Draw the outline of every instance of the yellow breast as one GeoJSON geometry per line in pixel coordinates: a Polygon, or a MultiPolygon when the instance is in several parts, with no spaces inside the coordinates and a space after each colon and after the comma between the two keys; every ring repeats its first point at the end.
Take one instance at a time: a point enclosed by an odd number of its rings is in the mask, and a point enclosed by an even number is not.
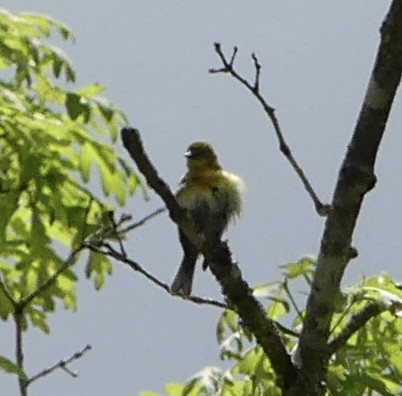
{"type": "Polygon", "coordinates": [[[179,204],[183,207],[191,211],[201,207],[208,207],[211,212],[219,213],[223,212],[227,214],[229,218],[234,218],[240,214],[242,207],[242,202],[243,182],[238,176],[222,170],[209,170],[204,172],[197,172],[197,174],[187,174],[183,183],[180,187],[177,193],[177,199],[179,204]]]}

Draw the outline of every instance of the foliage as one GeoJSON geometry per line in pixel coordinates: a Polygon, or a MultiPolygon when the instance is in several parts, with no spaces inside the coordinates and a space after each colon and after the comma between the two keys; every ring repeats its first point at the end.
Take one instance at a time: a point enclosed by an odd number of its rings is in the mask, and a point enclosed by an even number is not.
{"type": "MultiPolygon", "coordinates": [[[[349,339],[346,344],[335,353],[330,362],[328,378],[328,387],[329,395],[349,395],[358,396],[374,394],[390,396],[400,394],[402,379],[402,345],[401,341],[402,323],[400,316],[402,309],[402,292],[388,275],[382,273],[380,276],[365,279],[358,285],[347,289],[339,303],[338,312],[334,317],[330,340],[336,338],[348,324],[353,316],[370,303],[377,302],[386,311],[372,319],[349,339]]],[[[166,386],[166,394],[173,396],[219,395],[224,396],[244,395],[243,396],[281,395],[281,391],[275,384],[275,375],[270,363],[266,356],[250,334],[241,326],[238,315],[230,310],[225,310],[220,317],[217,326],[217,339],[220,346],[220,356],[222,360],[229,360],[233,363],[231,369],[224,371],[216,367],[206,367],[183,384],[170,384],[166,386]]],[[[284,278],[282,282],[260,285],[254,289],[254,293],[264,305],[267,313],[273,320],[290,321],[286,316],[293,312],[289,286],[294,285],[299,288],[303,279],[310,287],[310,277],[314,269],[315,261],[307,256],[294,263],[282,265],[284,278]]],[[[282,332],[282,337],[288,349],[294,351],[297,344],[297,336],[282,332]]],[[[301,318],[296,312],[296,317],[292,322],[290,328],[296,332],[300,330],[301,318]]],[[[157,395],[157,393],[143,392],[141,396],[157,395]]]]}
{"type": "MultiPolygon", "coordinates": [[[[0,185],[0,316],[3,321],[14,319],[25,332],[30,324],[48,333],[47,315],[55,310],[59,301],[69,310],[77,310],[76,285],[78,275],[74,266],[84,248],[84,241],[90,238],[93,243],[110,226],[112,207],[110,200],[97,197],[84,185],[93,179],[92,165],[96,166],[104,196],[112,196],[118,205],[124,205],[128,195],[133,193],[139,185],[137,177],[109,143],[116,141],[120,127],[125,123],[124,114],[111,102],[100,96],[104,89],[100,84],[93,84],[77,89],[70,88],[75,79],[75,72],[67,56],[48,41],[56,33],[66,42],[74,39],[68,28],[50,18],[31,14],[16,15],[0,10],[0,185]]],[[[402,291],[387,274],[362,280],[359,285],[346,289],[336,305],[336,313],[333,318],[330,341],[339,339],[362,311],[373,303],[383,313],[375,316],[353,333],[331,357],[327,380],[328,393],[332,395],[394,395],[402,392],[402,324],[400,320],[402,309],[402,291]]],[[[229,371],[212,366],[202,369],[184,384],[171,383],[165,387],[168,395],[281,395],[270,361],[234,311],[225,310],[218,319],[217,334],[221,359],[232,362],[229,371]]],[[[287,350],[297,351],[298,336],[304,313],[297,309],[290,286],[299,288],[304,280],[309,288],[316,260],[305,256],[299,261],[282,266],[284,278],[281,282],[258,285],[253,293],[263,304],[270,319],[286,323],[278,328],[287,350]]],[[[107,255],[90,252],[85,271],[86,277],[93,277],[95,289],[100,289],[113,268],[107,255]]],[[[0,355],[0,370],[16,375],[28,384],[29,380],[21,363],[0,355]]],[[[157,395],[153,392],[142,392],[143,396],[157,395]]],[[[293,358],[297,364],[298,356],[294,351],[293,358]]]]}
{"type": "MultiPolygon", "coordinates": [[[[57,32],[63,41],[72,41],[73,37],[70,31],[60,23],[47,17],[30,14],[15,15],[0,9],[0,150],[2,154],[0,158],[0,271],[1,277],[0,300],[0,316],[4,321],[9,319],[21,302],[29,301],[22,311],[22,328],[26,331],[29,323],[48,333],[47,314],[55,310],[57,301],[61,301],[66,309],[75,310],[77,306],[75,287],[78,277],[73,265],[77,260],[84,240],[98,230],[108,218],[113,203],[97,197],[84,186],[92,177],[91,166],[96,165],[104,195],[113,197],[122,206],[128,195],[133,193],[139,185],[137,177],[117,154],[109,142],[115,142],[120,128],[125,122],[125,116],[113,103],[100,96],[104,88],[96,83],[77,89],[70,89],[75,79],[75,72],[66,55],[47,41],[57,32]],[[63,270],[48,286],[43,287],[56,272],[63,270]]],[[[107,257],[100,259],[91,255],[86,274],[94,277],[96,288],[102,287],[105,275],[111,271],[111,265],[107,257]]],[[[18,368],[8,359],[0,357],[0,369],[18,374],[18,368]]]]}

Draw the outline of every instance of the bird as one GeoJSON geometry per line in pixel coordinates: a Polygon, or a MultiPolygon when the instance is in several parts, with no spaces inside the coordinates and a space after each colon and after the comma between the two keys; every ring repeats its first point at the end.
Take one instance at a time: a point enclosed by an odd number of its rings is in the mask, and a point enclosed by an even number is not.
{"type": "MultiPolygon", "coordinates": [[[[205,141],[194,141],[188,148],[185,154],[187,161],[187,172],[180,182],[176,195],[176,199],[179,205],[187,210],[197,232],[203,234],[206,239],[213,243],[219,242],[230,222],[235,220],[240,215],[243,205],[244,182],[240,177],[223,169],[219,163],[217,155],[211,145],[205,141]]],[[[194,273],[197,260],[200,255],[200,251],[189,239],[179,227],[179,238],[183,252],[181,264],[171,284],[170,291],[173,295],[181,295],[186,298],[191,295],[194,273]]],[[[208,267],[208,263],[205,259],[202,266],[205,271],[208,267]]]]}

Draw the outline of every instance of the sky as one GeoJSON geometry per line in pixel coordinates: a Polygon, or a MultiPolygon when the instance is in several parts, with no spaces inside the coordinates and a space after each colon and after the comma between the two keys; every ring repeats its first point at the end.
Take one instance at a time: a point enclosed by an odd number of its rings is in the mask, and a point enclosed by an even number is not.
{"type": "MultiPolygon", "coordinates": [[[[364,0],[328,2],[255,0],[251,2],[231,0],[193,2],[152,0],[115,1],[111,2],[67,0],[4,0],[1,6],[13,12],[28,11],[48,14],[69,26],[77,38],[74,44],[60,43],[77,70],[77,86],[97,82],[107,86],[106,95],[123,109],[132,125],[142,132],[145,148],[162,176],[174,189],[185,171],[184,151],[193,140],[204,139],[213,144],[224,167],[242,176],[247,186],[244,214],[227,234],[230,246],[247,281],[252,285],[281,279],[281,264],[294,261],[307,254],[317,255],[324,222],[315,212],[311,201],[288,163],[281,154],[271,125],[257,102],[243,87],[226,75],[210,75],[207,70],[221,66],[212,44],[219,41],[228,55],[236,44],[239,49],[235,67],[250,80],[254,75],[251,53],[256,53],[262,66],[261,91],[276,111],[287,141],[323,202],[330,202],[338,172],[358,115],[379,42],[379,28],[391,2],[383,0],[368,2],[364,0]]],[[[47,336],[32,328],[25,337],[25,354],[28,373],[32,375],[90,344],[93,349],[70,367],[80,374],[75,380],[60,370],[31,386],[30,396],[59,395],[137,395],[142,389],[163,392],[164,383],[184,381],[206,366],[227,367],[220,361],[215,329],[220,312],[217,308],[197,305],[172,297],[123,265],[115,262],[114,272],[100,292],[95,291],[91,282],[84,279],[84,264],[79,264],[78,313],[65,312],[61,307],[50,319],[51,333],[47,336]]],[[[363,277],[388,272],[401,281],[401,244],[402,190],[400,180],[400,158],[402,113],[400,93],[395,102],[379,154],[376,169],[378,183],[365,199],[353,242],[360,256],[350,263],[343,282],[344,287],[358,283],[363,277]]],[[[128,236],[127,249],[130,256],[163,281],[170,283],[180,262],[181,254],[176,228],[164,213],[128,236]]],[[[147,203],[140,194],[130,199],[126,207],[118,209],[118,213],[128,213],[138,220],[163,204],[151,191],[147,203]]],[[[193,291],[198,296],[221,299],[219,287],[212,275],[198,269],[193,291]]],[[[1,323],[0,353],[9,356],[13,353],[13,329],[10,323],[1,323]]],[[[14,377],[0,374],[2,394],[17,395],[17,383],[14,377]]],[[[293,291],[302,303],[306,290],[301,287],[293,291]]],[[[128,158],[120,142],[116,146],[120,154],[128,158]]],[[[98,189],[96,181],[89,187],[98,189]]]]}

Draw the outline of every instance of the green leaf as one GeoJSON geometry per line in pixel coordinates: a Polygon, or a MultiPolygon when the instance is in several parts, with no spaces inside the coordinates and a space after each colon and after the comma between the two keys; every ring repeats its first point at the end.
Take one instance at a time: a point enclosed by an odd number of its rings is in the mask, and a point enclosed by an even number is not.
{"type": "Polygon", "coordinates": [[[102,97],[97,97],[95,100],[96,103],[100,112],[104,118],[106,122],[110,122],[116,114],[117,110],[110,101],[102,97]]]}
{"type": "Polygon", "coordinates": [[[38,14],[30,13],[22,13],[18,15],[20,16],[19,17],[22,21],[26,22],[32,27],[42,33],[46,37],[50,36],[52,24],[55,23],[48,17],[46,17],[38,14]]]}
{"type": "Polygon", "coordinates": [[[64,40],[72,39],[73,41],[74,37],[74,36],[67,26],[58,21],[52,20],[53,23],[56,28],[64,40]]]}
{"type": "Polygon", "coordinates": [[[68,115],[74,121],[78,119],[78,117],[82,115],[85,123],[87,123],[89,120],[91,112],[90,107],[86,101],[83,97],[75,93],[69,92],[66,96],[66,101],[65,103],[68,115]]]}
{"type": "Polygon", "coordinates": [[[29,379],[28,378],[24,371],[20,369],[17,365],[10,360],[3,356],[0,356],[0,370],[10,374],[15,374],[24,379],[25,380],[29,379]]]}
{"type": "Polygon", "coordinates": [[[183,395],[184,385],[180,384],[172,383],[171,384],[167,384],[165,387],[166,393],[170,396],[181,396],[183,395]]]}
{"type": "Polygon", "coordinates": [[[81,88],[76,91],[77,94],[84,97],[88,99],[100,94],[104,92],[105,88],[104,86],[98,83],[94,83],[96,84],[91,84],[81,88]]]}
{"type": "Polygon", "coordinates": [[[53,73],[56,78],[59,78],[60,76],[63,65],[63,63],[60,59],[56,58],[53,62],[53,66],[52,64],[53,69],[53,73]]]}
{"type": "Polygon", "coordinates": [[[18,191],[11,191],[6,195],[0,195],[0,209],[1,213],[0,220],[0,241],[5,239],[6,228],[11,218],[17,209],[18,207],[18,203],[20,192],[18,191]]]}
{"type": "Polygon", "coordinates": [[[243,358],[241,353],[243,349],[243,344],[245,340],[243,340],[244,336],[239,332],[235,332],[228,337],[220,343],[220,356],[221,360],[230,359],[235,360],[233,359],[239,360],[243,358]]]}
{"type": "Polygon", "coordinates": [[[202,393],[203,389],[202,382],[201,384],[201,379],[197,378],[194,378],[186,383],[182,391],[181,395],[184,396],[198,396],[202,393]]]}
{"type": "Polygon", "coordinates": [[[256,372],[257,367],[262,359],[264,358],[263,350],[259,347],[253,347],[238,364],[236,367],[235,373],[239,373],[247,375],[250,375],[256,372]]]}
{"type": "Polygon", "coordinates": [[[216,335],[218,342],[218,343],[222,343],[224,341],[225,337],[225,333],[226,329],[228,329],[233,333],[238,331],[239,330],[238,321],[238,317],[235,311],[231,310],[225,310],[221,315],[218,321],[218,322],[216,330],[216,335]]]}
{"type": "Polygon", "coordinates": [[[96,153],[96,152],[93,147],[89,142],[85,142],[81,147],[80,157],[80,169],[84,182],[88,182],[90,177],[90,173],[91,165],[95,157],[96,153]]]}
{"type": "Polygon", "coordinates": [[[33,292],[37,289],[38,285],[38,278],[39,280],[38,272],[37,268],[31,267],[26,270],[24,276],[26,280],[26,284],[24,290],[24,294],[27,295],[31,294],[33,292]]]}
{"type": "Polygon", "coordinates": [[[10,301],[6,296],[2,290],[0,288],[0,316],[2,320],[7,320],[9,316],[10,315],[14,312],[14,308],[10,301]]]}
{"type": "Polygon", "coordinates": [[[311,257],[306,256],[294,263],[290,263],[279,266],[283,269],[283,275],[289,279],[293,279],[297,278],[301,276],[310,275],[313,273],[316,262],[316,259],[311,257]]]}
{"type": "Polygon", "coordinates": [[[87,278],[93,277],[94,279],[95,289],[98,290],[104,285],[105,279],[106,274],[112,274],[112,266],[107,256],[96,252],[91,251],[89,257],[85,272],[87,278]]]}
{"type": "Polygon", "coordinates": [[[75,82],[76,78],[74,69],[70,66],[71,65],[66,64],[64,69],[65,71],[65,77],[68,82],[75,82]]]}
{"type": "Polygon", "coordinates": [[[46,319],[47,319],[45,313],[44,313],[39,310],[35,309],[31,306],[27,311],[27,315],[28,315],[33,325],[41,330],[46,334],[50,334],[50,329],[46,319]]]}
{"type": "Polygon", "coordinates": [[[67,271],[60,275],[57,279],[57,287],[61,292],[61,296],[63,300],[65,308],[74,311],[78,310],[77,309],[76,286],[76,280],[77,280],[76,276],[72,272],[72,278],[67,271]]]}
{"type": "Polygon", "coordinates": [[[42,219],[39,214],[35,211],[32,217],[31,235],[31,239],[30,241],[33,254],[41,255],[44,249],[43,248],[49,244],[50,240],[47,235],[46,228],[45,224],[44,224],[42,219]]]}
{"type": "Polygon", "coordinates": [[[290,309],[289,303],[283,298],[277,297],[273,297],[269,298],[273,301],[268,307],[267,309],[267,313],[270,318],[274,320],[276,320],[288,313],[289,313],[290,309]]]}

